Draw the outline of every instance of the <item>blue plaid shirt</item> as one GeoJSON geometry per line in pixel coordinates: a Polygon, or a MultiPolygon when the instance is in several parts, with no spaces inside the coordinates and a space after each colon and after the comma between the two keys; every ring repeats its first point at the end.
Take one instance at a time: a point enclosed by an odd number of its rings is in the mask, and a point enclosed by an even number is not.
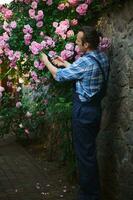
{"type": "Polygon", "coordinates": [[[108,74],[109,64],[108,59],[105,53],[98,51],[100,50],[94,50],[96,51],[91,51],[86,53],[72,64],[71,64],[66,68],[57,70],[56,78],[55,79],[60,82],[74,80],[76,81],[76,93],[78,93],[80,100],[83,102],[87,101],[101,89],[101,87],[103,80],[103,76],[99,66],[97,62],[88,55],[90,55],[94,57],[100,62],[105,74],[105,78],[107,78],[108,74]]]}

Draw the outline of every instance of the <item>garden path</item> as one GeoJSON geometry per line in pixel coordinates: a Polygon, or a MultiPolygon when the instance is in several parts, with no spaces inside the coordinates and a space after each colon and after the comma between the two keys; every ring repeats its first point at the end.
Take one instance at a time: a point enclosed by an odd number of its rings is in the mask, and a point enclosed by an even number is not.
{"type": "Polygon", "coordinates": [[[36,160],[34,156],[27,151],[24,147],[17,143],[13,137],[9,137],[6,139],[0,139],[0,200],[41,200],[45,199],[52,200],[58,200],[63,199],[68,200],[72,200],[74,195],[74,187],[70,186],[66,183],[62,181],[63,176],[62,172],[51,164],[52,168],[48,171],[49,166],[46,166],[46,161],[44,164],[42,169],[39,164],[36,160]]]}

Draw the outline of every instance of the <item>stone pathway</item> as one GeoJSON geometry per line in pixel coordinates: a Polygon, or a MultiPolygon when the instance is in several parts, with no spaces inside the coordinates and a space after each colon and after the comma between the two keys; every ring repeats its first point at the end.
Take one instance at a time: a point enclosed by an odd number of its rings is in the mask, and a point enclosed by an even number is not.
{"type": "Polygon", "coordinates": [[[41,200],[46,199],[46,189],[45,176],[45,172],[41,170],[37,164],[32,156],[27,153],[25,149],[18,144],[12,138],[8,138],[6,139],[0,139],[0,200],[41,200]]]}

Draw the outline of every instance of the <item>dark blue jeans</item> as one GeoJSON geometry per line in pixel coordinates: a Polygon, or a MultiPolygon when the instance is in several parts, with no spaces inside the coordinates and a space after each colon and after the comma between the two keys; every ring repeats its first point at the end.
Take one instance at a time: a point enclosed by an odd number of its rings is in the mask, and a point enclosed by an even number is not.
{"type": "Polygon", "coordinates": [[[80,101],[77,94],[76,93],[74,94],[73,103],[72,119],[73,137],[73,143],[77,161],[77,165],[79,174],[79,183],[80,187],[79,196],[78,195],[79,200],[100,200],[100,186],[98,172],[97,158],[96,151],[96,137],[99,131],[101,118],[101,108],[100,103],[96,104],[92,102],[90,103],[88,102],[84,103],[80,101]]]}

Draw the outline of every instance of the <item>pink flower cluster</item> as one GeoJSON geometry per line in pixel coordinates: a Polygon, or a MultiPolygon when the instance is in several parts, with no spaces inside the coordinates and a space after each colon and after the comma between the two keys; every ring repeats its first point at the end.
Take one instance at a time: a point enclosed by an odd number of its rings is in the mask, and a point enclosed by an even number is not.
{"type": "MultiPolygon", "coordinates": [[[[15,2],[19,2],[27,4],[30,4],[32,1],[38,3],[40,1],[38,0],[15,0],[15,2]]],[[[44,2],[49,6],[53,4],[53,0],[41,0],[44,2]]],[[[33,5],[34,5],[34,4],[33,3],[33,5]]]]}
{"type": "MultiPolygon", "coordinates": [[[[19,2],[27,4],[31,3],[32,0],[16,0],[14,1],[19,2]]],[[[35,0],[37,1],[39,0],[35,0]]]]}
{"type": "Polygon", "coordinates": [[[42,0],[47,2],[45,3],[49,6],[51,6],[53,4],[53,0],[42,0]]]}
{"type": "Polygon", "coordinates": [[[29,45],[31,42],[33,30],[31,26],[28,24],[26,25],[25,25],[23,29],[23,30],[24,35],[25,33],[24,38],[25,45],[29,45]]]}
{"type": "Polygon", "coordinates": [[[10,35],[11,35],[13,28],[14,30],[17,26],[17,25],[16,21],[12,21],[9,23],[8,24],[5,20],[4,23],[2,27],[3,27],[3,28],[6,32],[7,33],[10,35]]]}
{"type": "Polygon", "coordinates": [[[45,67],[44,63],[37,60],[35,60],[34,63],[35,68],[37,68],[39,70],[43,70],[45,67]]]}
{"type": "Polygon", "coordinates": [[[71,26],[75,26],[78,25],[78,20],[76,19],[72,19],[70,22],[71,26]]]}
{"type": "Polygon", "coordinates": [[[84,3],[82,4],[81,4],[76,8],[76,12],[80,15],[86,15],[88,8],[88,4],[84,3]]]}
{"type": "Polygon", "coordinates": [[[4,6],[0,5],[0,13],[2,13],[5,20],[7,20],[11,19],[11,18],[13,14],[12,10],[11,10],[4,6]]]}
{"type": "Polygon", "coordinates": [[[73,57],[74,53],[74,43],[68,43],[65,45],[65,49],[60,53],[62,54],[60,54],[63,59],[66,60],[71,59],[73,57]]]}
{"type": "Polygon", "coordinates": [[[106,51],[111,45],[111,40],[109,38],[105,37],[101,38],[103,37],[100,37],[100,41],[99,48],[101,51],[106,51]]]}
{"type": "Polygon", "coordinates": [[[9,37],[7,33],[2,33],[4,34],[0,36],[0,56],[1,58],[4,54],[4,53],[8,51],[9,47],[8,43],[7,42],[9,39],[9,37]]]}
{"type": "Polygon", "coordinates": [[[71,6],[76,7],[76,12],[80,15],[86,15],[87,11],[88,11],[88,7],[92,2],[94,0],[83,0],[81,4],[80,2],[82,1],[78,0],[68,0],[68,2],[64,3],[60,3],[57,8],[62,11],[63,10],[66,8],[69,8],[71,6]]]}
{"type": "Polygon", "coordinates": [[[31,71],[31,76],[33,81],[34,80],[35,82],[39,82],[37,81],[39,80],[37,75],[35,71],[31,71]]]}
{"type": "Polygon", "coordinates": [[[15,67],[18,65],[16,64],[19,59],[20,61],[21,53],[18,51],[9,50],[6,52],[6,56],[7,55],[10,62],[10,67],[16,68],[15,67]]]}
{"type": "Polygon", "coordinates": [[[15,51],[11,50],[8,43],[7,42],[9,39],[9,37],[7,33],[5,31],[1,37],[0,35],[0,57],[3,57],[4,55],[7,56],[8,60],[9,58],[10,63],[10,67],[16,67],[16,64],[18,60],[20,60],[21,53],[19,51],[15,51]]]}
{"type": "Polygon", "coordinates": [[[40,53],[43,49],[43,45],[35,41],[33,41],[29,47],[30,51],[31,49],[32,54],[36,55],[40,53]]]}
{"type": "Polygon", "coordinates": [[[36,10],[38,6],[38,2],[40,1],[33,1],[31,5],[31,9],[29,9],[29,15],[31,19],[35,19],[37,23],[36,24],[37,27],[40,28],[43,26],[43,22],[44,14],[42,10],[40,10],[36,11],[36,10]],[[36,13],[37,11],[37,15],[36,13]]]}
{"type": "Polygon", "coordinates": [[[33,41],[29,47],[30,51],[31,49],[32,54],[37,55],[44,49],[54,48],[55,46],[55,42],[51,37],[47,36],[46,36],[42,39],[44,40],[40,43],[39,43],[35,41],[33,41]]]}
{"type": "Polygon", "coordinates": [[[47,49],[56,47],[55,46],[55,42],[52,38],[48,36],[44,36],[43,41],[42,40],[41,44],[43,47],[43,48],[47,49]]]}
{"type": "Polygon", "coordinates": [[[79,0],[68,0],[68,3],[73,6],[76,6],[78,4],[79,0]]]}
{"type": "Polygon", "coordinates": [[[69,3],[60,3],[57,8],[58,10],[63,11],[64,9],[69,7],[69,3]]]}
{"type": "Polygon", "coordinates": [[[55,33],[61,37],[62,39],[71,38],[69,37],[74,36],[74,31],[68,28],[70,28],[70,23],[68,19],[64,19],[66,20],[60,22],[59,24],[56,22],[53,23],[53,26],[56,28],[55,33]]]}

